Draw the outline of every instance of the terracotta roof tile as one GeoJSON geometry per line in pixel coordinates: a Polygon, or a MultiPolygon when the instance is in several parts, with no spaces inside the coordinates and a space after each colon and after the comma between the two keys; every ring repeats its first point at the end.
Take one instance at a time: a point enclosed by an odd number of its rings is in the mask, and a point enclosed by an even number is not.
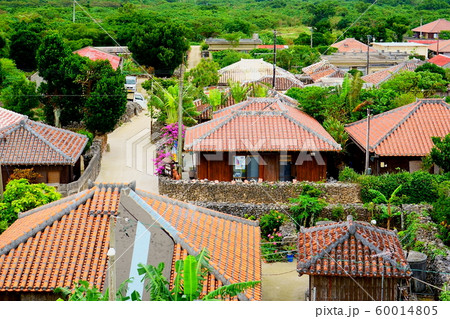
{"type": "Polygon", "coordinates": [[[113,55],[102,51],[92,47],[86,47],[81,49],[74,52],[75,53],[81,56],[86,57],[93,61],[101,60],[105,60],[109,61],[113,69],[115,70],[119,67],[121,59],[119,56],[113,55]]]}
{"type": "Polygon", "coordinates": [[[443,55],[439,54],[428,60],[427,62],[432,63],[441,67],[446,67],[444,66],[450,67],[450,57],[448,56],[443,55]]]}
{"type": "Polygon", "coordinates": [[[373,226],[367,223],[355,221],[349,216],[348,221],[303,229],[299,233],[298,245],[299,253],[297,269],[299,274],[368,277],[410,277],[412,273],[406,260],[399,240],[395,232],[373,226]]]}
{"type": "MultiPolygon", "coordinates": [[[[442,100],[424,99],[412,103],[375,116],[371,119],[369,143],[370,147],[370,151],[382,156],[424,156],[428,154],[433,146],[431,139],[432,136],[438,136],[442,137],[450,133],[450,105],[442,100]]],[[[347,125],[345,129],[352,139],[366,150],[367,119],[364,119],[347,125]]]]}
{"type": "MultiPolygon", "coordinates": [[[[261,280],[261,260],[259,244],[260,240],[260,230],[256,223],[241,218],[199,207],[165,197],[140,191],[138,193],[150,206],[176,229],[183,241],[174,246],[173,266],[175,261],[181,259],[188,254],[187,247],[198,254],[205,247],[210,255],[210,264],[215,271],[207,280],[224,284],[261,280]]],[[[261,300],[261,289],[260,285],[246,292],[248,300],[261,300]]],[[[209,286],[207,292],[213,291],[216,284],[209,286]]],[[[174,269],[172,269],[171,281],[173,284],[174,269]]]]}
{"type": "MultiPolygon", "coordinates": [[[[0,291],[38,291],[51,292],[57,287],[73,287],[76,281],[85,280],[101,289],[105,288],[105,279],[107,264],[107,253],[109,246],[109,214],[117,215],[121,189],[132,187],[124,184],[98,184],[92,188],[83,192],[21,214],[18,220],[0,236],[0,291]]],[[[205,247],[210,252],[213,269],[206,280],[204,289],[206,293],[224,284],[253,280],[261,280],[260,231],[257,223],[233,216],[217,212],[149,193],[139,192],[140,196],[130,190],[143,204],[148,205],[159,214],[157,221],[175,240],[173,260],[181,259],[189,253],[195,254],[205,247]]],[[[259,285],[244,294],[248,300],[261,300],[261,289],[259,285]]]]}
{"type": "Polygon", "coordinates": [[[322,60],[318,62],[302,69],[303,72],[307,75],[315,82],[319,82],[325,78],[344,78],[346,72],[333,65],[327,60],[322,60]]]}
{"type": "Polygon", "coordinates": [[[427,48],[431,51],[437,52],[439,49],[439,53],[449,53],[450,51],[450,40],[439,40],[439,43],[438,43],[437,42],[432,44],[427,48]],[[438,44],[439,44],[439,46],[438,48],[438,44]]]}
{"type": "Polygon", "coordinates": [[[377,86],[384,82],[388,80],[394,75],[400,72],[405,71],[414,71],[418,67],[424,64],[425,62],[418,60],[410,60],[388,68],[363,76],[361,79],[368,83],[371,83],[377,86]]]}
{"type": "MultiPolygon", "coordinates": [[[[338,49],[338,52],[367,52],[368,45],[365,44],[353,38],[347,38],[343,40],[331,45],[331,47],[334,47],[338,49]]],[[[371,47],[369,47],[369,51],[372,52],[377,52],[376,50],[371,47]]]]}
{"type": "Polygon", "coordinates": [[[0,118],[11,119],[7,121],[12,125],[0,127],[0,137],[2,137],[0,144],[0,160],[2,164],[17,165],[21,165],[34,164],[43,165],[47,164],[54,165],[60,164],[65,165],[71,165],[75,164],[82,152],[88,140],[86,136],[66,130],[57,128],[41,123],[29,120],[25,117],[21,117],[19,121],[13,121],[14,117],[11,117],[11,112],[4,109],[0,108],[0,118]]]}
{"type": "Polygon", "coordinates": [[[439,33],[442,31],[446,30],[450,30],[450,21],[449,21],[445,19],[439,19],[434,21],[433,21],[424,25],[412,29],[413,32],[435,33],[439,33]]]}
{"type": "Polygon", "coordinates": [[[248,100],[221,110],[215,113],[213,120],[187,129],[185,150],[204,151],[282,151],[286,150],[293,151],[301,150],[330,151],[339,151],[340,147],[323,127],[314,119],[297,108],[284,103],[280,98],[249,98],[248,100]]]}

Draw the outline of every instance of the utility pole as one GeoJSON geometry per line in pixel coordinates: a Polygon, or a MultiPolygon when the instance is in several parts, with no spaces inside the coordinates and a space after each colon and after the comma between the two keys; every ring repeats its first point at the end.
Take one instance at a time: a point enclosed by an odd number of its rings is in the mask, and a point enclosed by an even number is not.
{"type": "Polygon", "coordinates": [[[276,41],[276,30],[274,30],[274,40],[273,48],[274,54],[273,52],[274,57],[273,60],[273,79],[272,83],[274,91],[276,88],[275,89],[276,81],[276,41]]]}
{"type": "Polygon", "coordinates": [[[367,64],[366,73],[368,76],[369,72],[369,67],[370,61],[369,63],[370,55],[370,51],[369,53],[370,48],[369,43],[370,45],[370,38],[372,37],[371,35],[367,35],[367,64]]]}
{"type": "Polygon", "coordinates": [[[369,138],[370,132],[370,127],[371,109],[369,108],[367,108],[367,130],[366,145],[365,164],[365,173],[366,175],[370,175],[369,164],[370,149],[369,151],[370,144],[369,138]]]}
{"type": "Polygon", "coordinates": [[[183,104],[182,98],[183,94],[183,76],[184,56],[184,52],[183,55],[182,61],[180,67],[179,89],[179,95],[178,116],[178,133],[177,150],[178,172],[181,179],[182,175],[183,162],[182,155],[182,126],[183,104]]]}
{"type": "Polygon", "coordinates": [[[3,200],[3,181],[2,170],[2,166],[0,162],[0,200],[3,200]]]}
{"type": "Polygon", "coordinates": [[[115,253],[116,255],[115,246],[115,225],[114,216],[110,216],[109,222],[110,224],[110,247],[107,253],[107,254],[109,261],[108,273],[109,285],[109,301],[115,301],[116,295],[116,278],[115,253]]]}
{"type": "Polygon", "coordinates": [[[76,0],[74,0],[73,3],[73,23],[75,23],[75,19],[76,7],[76,0]]]}

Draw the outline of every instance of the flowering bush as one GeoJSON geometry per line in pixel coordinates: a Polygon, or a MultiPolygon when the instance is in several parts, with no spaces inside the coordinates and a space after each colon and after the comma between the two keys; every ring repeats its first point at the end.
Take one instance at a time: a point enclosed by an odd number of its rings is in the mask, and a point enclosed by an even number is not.
{"type": "MultiPolygon", "coordinates": [[[[165,150],[171,149],[175,145],[175,141],[177,141],[178,137],[178,123],[172,123],[162,128],[162,139],[164,142],[160,150],[157,151],[156,157],[153,161],[155,166],[155,173],[158,175],[165,175],[165,159],[172,157],[171,152],[165,150]]],[[[185,138],[185,128],[186,127],[182,126],[182,137],[185,138]]]]}
{"type": "Polygon", "coordinates": [[[271,210],[269,214],[264,215],[261,217],[260,222],[261,233],[263,237],[268,237],[266,236],[271,235],[274,233],[278,232],[280,227],[283,223],[283,222],[287,220],[287,216],[284,214],[274,210],[271,210]]]}

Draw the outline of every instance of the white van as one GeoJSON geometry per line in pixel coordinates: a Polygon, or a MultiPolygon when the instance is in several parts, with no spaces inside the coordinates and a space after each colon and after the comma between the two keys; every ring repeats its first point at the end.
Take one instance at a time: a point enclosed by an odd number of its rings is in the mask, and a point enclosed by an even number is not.
{"type": "Polygon", "coordinates": [[[135,76],[126,76],[125,89],[126,87],[127,92],[136,92],[137,82],[137,77],[135,76]]]}

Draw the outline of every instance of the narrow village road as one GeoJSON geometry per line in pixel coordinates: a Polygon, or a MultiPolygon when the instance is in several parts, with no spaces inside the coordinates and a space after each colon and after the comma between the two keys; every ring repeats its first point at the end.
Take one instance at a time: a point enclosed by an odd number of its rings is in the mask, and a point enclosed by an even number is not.
{"type": "Polygon", "coordinates": [[[192,45],[188,55],[188,70],[189,70],[195,67],[200,63],[201,59],[201,47],[198,45],[192,45]]]}
{"type": "Polygon", "coordinates": [[[158,193],[158,178],[154,174],[153,162],[155,146],[150,143],[150,118],[146,115],[147,110],[141,112],[138,116],[133,117],[131,121],[124,124],[108,135],[108,142],[111,151],[103,153],[101,169],[100,173],[96,181],[99,182],[122,183],[128,183],[135,180],[137,184],[137,188],[154,193],[158,193]]]}

